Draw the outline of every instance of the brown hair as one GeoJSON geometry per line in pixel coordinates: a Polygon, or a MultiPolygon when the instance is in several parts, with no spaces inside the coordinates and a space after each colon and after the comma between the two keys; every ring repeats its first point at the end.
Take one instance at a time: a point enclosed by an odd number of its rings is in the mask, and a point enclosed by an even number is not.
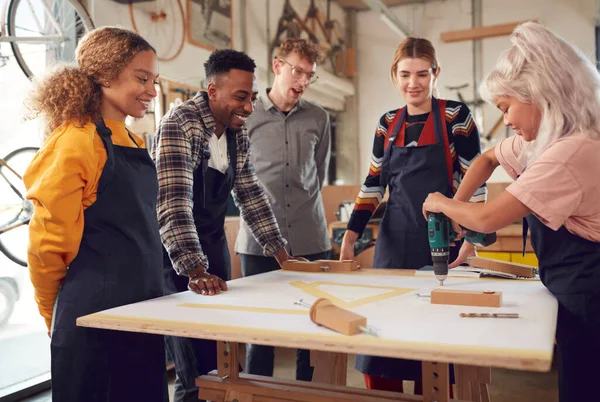
{"type": "Polygon", "coordinates": [[[422,38],[408,37],[402,41],[395,52],[391,68],[391,79],[395,86],[396,84],[396,76],[398,63],[405,58],[421,58],[430,62],[432,70],[435,73],[439,65],[438,64],[435,49],[429,40],[422,38]]]}
{"type": "Polygon", "coordinates": [[[116,78],[120,73],[131,61],[138,52],[150,50],[156,53],[154,49],[147,41],[137,34],[128,30],[112,27],[105,27],[88,32],[81,40],[76,51],[76,65],[59,66],[43,78],[34,81],[34,87],[26,104],[29,111],[28,119],[33,119],[41,115],[46,120],[45,138],[64,122],[70,120],[77,120],[82,126],[90,121],[99,121],[101,117],[100,110],[102,97],[101,84],[105,82],[116,78]]]}
{"type": "Polygon", "coordinates": [[[321,56],[321,52],[318,46],[304,39],[293,38],[289,38],[282,43],[277,50],[275,58],[283,58],[287,56],[292,53],[298,53],[302,57],[308,59],[311,63],[315,63],[320,61],[321,56]]]}

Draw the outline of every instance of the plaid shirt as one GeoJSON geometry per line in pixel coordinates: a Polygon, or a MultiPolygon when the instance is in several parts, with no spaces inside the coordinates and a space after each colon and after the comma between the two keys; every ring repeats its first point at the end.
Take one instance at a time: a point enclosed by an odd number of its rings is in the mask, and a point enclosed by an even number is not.
{"type": "MultiPolygon", "coordinates": [[[[208,259],[202,250],[194,221],[193,210],[193,197],[194,173],[199,166],[201,152],[207,144],[215,129],[215,121],[208,104],[208,94],[201,90],[195,97],[172,109],[162,118],[155,137],[152,158],[155,162],[157,170],[159,187],[157,208],[161,239],[178,274],[183,275],[201,265],[209,269],[208,259]]],[[[259,183],[249,157],[250,149],[248,134],[245,128],[236,135],[237,158],[235,167],[237,171],[233,189],[234,200],[240,209],[242,217],[248,224],[253,235],[263,248],[265,255],[271,256],[287,244],[282,237],[271,207],[265,194],[259,183]]]]}

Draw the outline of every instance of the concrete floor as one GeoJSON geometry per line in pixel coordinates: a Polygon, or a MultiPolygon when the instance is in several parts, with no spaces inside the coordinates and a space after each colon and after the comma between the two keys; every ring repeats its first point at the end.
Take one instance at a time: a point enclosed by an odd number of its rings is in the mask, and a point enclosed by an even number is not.
{"type": "MultiPolygon", "coordinates": [[[[490,387],[490,402],[558,402],[556,365],[554,365],[549,373],[537,373],[499,369],[492,369],[492,383],[490,387]]],[[[295,378],[295,351],[288,349],[276,349],[275,377],[290,379],[295,378]]],[[[355,356],[350,356],[348,363],[348,370],[347,385],[353,387],[364,388],[364,381],[361,373],[354,369],[355,356]]],[[[23,400],[29,402],[52,402],[49,391],[23,400]]],[[[405,385],[406,392],[412,392],[412,383],[408,382],[405,385]]],[[[173,375],[170,375],[170,395],[172,396],[173,375]]]]}

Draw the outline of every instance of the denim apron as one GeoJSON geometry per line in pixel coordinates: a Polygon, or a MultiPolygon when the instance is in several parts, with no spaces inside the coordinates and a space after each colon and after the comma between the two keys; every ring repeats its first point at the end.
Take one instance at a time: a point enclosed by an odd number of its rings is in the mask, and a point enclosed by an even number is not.
{"type": "Polygon", "coordinates": [[[55,402],[69,402],[168,401],[168,394],[163,336],[147,334],[96,329],[76,326],[76,318],[103,310],[162,296],[163,290],[161,243],[156,211],[158,185],[155,167],[146,149],[113,145],[110,131],[101,120],[96,126],[107,153],[107,160],[99,180],[96,201],[84,211],[84,230],[78,254],[69,267],[58,295],[52,324],[51,353],[52,398],[55,402]]]}
{"type": "MultiPolygon", "coordinates": [[[[449,197],[453,196],[451,176],[452,172],[451,165],[447,158],[449,146],[445,126],[445,101],[432,98],[432,109],[416,147],[404,147],[406,108],[396,112],[398,116],[392,124],[382,163],[381,185],[388,186],[390,193],[385,213],[381,221],[375,248],[373,268],[393,268],[416,269],[432,264],[431,252],[428,240],[427,223],[422,214],[422,205],[429,193],[440,192],[449,197]],[[428,136],[436,137],[432,145],[419,145],[428,136]],[[401,145],[395,145],[398,134],[401,145]]],[[[363,374],[397,380],[421,380],[421,361],[357,355],[356,368],[363,374]]],[[[450,262],[457,257],[458,247],[452,247],[450,262]]]]}
{"type": "Polygon", "coordinates": [[[522,222],[525,242],[528,226],[531,230],[531,243],[539,262],[540,280],[556,298],[558,303],[557,328],[556,332],[559,384],[559,402],[576,402],[597,400],[597,394],[593,385],[598,379],[600,371],[594,364],[600,360],[600,243],[591,241],[571,233],[563,226],[555,231],[546,226],[532,213],[522,222]]]}
{"type": "MultiPolygon", "coordinates": [[[[227,146],[230,163],[225,173],[209,167],[210,153],[206,150],[194,175],[193,212],[196,227],[202,249],[209,262],[209,272],[225,280],[229,280],[231,276],[231,267],[230,256],[224,229],[224,224],[229,194],[232,190],[236,176],[237,146],[235,133],[227,129],[223,135],[227,135],[227,146]]],[[[175,363],[176,376],[175,387],[175,402],[198,401],[198,388],[195,384],[195,379],[217,368],[217,347],[215,341],[207,340],[166,336],[167,347],[175,363]]],[[[176,274],[165,251],[165,262],[164,267],[166,294],[187,291],[188,278],[176,274]]]]}

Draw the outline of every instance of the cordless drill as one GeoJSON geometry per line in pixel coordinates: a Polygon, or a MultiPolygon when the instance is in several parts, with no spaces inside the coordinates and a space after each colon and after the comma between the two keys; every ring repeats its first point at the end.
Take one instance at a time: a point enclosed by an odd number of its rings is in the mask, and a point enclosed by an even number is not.
{"type": "MultiPolygon", "coordinates": [[[[451,243],[455,240],[455,234],[450,219],[441,213],[428,213],[428,235],[433,263],[434,273],[442,287],[444,281],[447,277],[448,272],[449,252],[451,243]]],[[[465,240],[476,246],[484,247],[493,244],[496,240],[496,233],[485,234],[472,231],[465,228],[466,230],[465,240]]]]}

